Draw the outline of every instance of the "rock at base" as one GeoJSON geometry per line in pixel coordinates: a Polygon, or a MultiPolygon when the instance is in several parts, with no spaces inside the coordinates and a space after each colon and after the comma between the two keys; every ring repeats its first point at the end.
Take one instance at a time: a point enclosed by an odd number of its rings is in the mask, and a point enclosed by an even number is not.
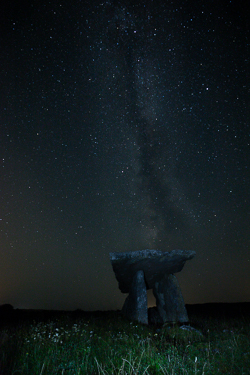
{"type": "Polygon", "coordinates": [[[133,281],[130,288],[129,294],[125,301],[122,309],[122,313],[129,319],[137,321],[144,324],[148,324],[148,319],[147,296],[147,290],[145,282],[144,273],[142,270],[136,272],[133,278],[133,281]]]}
{"type": "Polygon", "coordinates": [[[163,320],[160,315],[156,306],[152,307],[151,306],[148,310],[148,316],[149,324],[156,325],[162,325],[164,324],[163,320]]]}
{"type": "Polygon", "coordinates": [[[181,322],[181,323],[189,321],[181,290],[176,277],[171,274],[169,275],[165,275],[160,281],[155,283],[153,290],[153,294],[155,295],[157,308],[159,314],[164,323],[167,322],[181,322]]]}

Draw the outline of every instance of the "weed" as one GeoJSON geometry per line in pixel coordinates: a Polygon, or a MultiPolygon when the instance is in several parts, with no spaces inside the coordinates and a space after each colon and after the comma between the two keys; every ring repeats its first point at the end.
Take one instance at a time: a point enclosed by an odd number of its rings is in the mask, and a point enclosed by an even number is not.
{"type": "Polygon", "coordinates": [[[171,375],[185,374],[190,375],[215,375],[219,374],[244,375],[250,374],[250,339],[249,335],[250,327],[250,322],[247,318],[229,319],[222,322],[214,318],[200,318],[196,316],[190,316],[190,320],[197,329],[175,325],[165,325],[161,329],[132,322],[125,319],[118,313],[112,312],[95,317],[79,317],[71,320],[63,317],[44,322],[34,321],[29,324],[21,324],[13,330],[8,327],[3,327],[0,331],[1,344],[0,357],[0,375],[12,375],[16,374],[29,375],[85,374],[92,375],[114,374],[121,375],[156,375],[160,374],[171,375]]]}

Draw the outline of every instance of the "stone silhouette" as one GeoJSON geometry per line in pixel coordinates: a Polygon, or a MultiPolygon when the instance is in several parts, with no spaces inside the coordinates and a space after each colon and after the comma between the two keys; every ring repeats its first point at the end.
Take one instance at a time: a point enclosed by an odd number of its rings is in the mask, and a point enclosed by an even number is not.
{"type": "Polygon", "coordinates": [[[171,322],[188,322],[188,317],[183,298],[180,287],[178,283],[177,278],[172,274],[168,275],[165,275],[160,282],[156,282],[153,289],[153,293],[156,298],[157,311],[159,315],[158,322],[162,318],[163,323],[168,321],[171,322]]]}
{"type": "Polygon", "coordinates": [[[138,270],[134,276],[133,281],[130,288],[130,292],[124,303],[122,310],[123,314],[127,317],[132,320],[136,320],[144,324],[148,324],[147,303],[147,291],[145,282],[144,273],[142,270],[138,270]]]}
{"type": "Polygon", "coordinates": [[[156,250],[143,250],[139,251],[118,253],[110,253],[110,260],[121,291],[123,293],[130,293],[126,299],[122,310],[125,316],[132,320],[136,320],[147,325],[149,320],[154,323],[177,322],[187,322],[188,318],[180,287],[176,278],[173,274],[181,271],[186,261],[191,259],[197,254],[193,251],[174,250],[170,252],[164,252],[156,250]],[[150,310],[148,314],[147,306],[147,289],[152,289],[156,299],[156,308],[150,310]]]}

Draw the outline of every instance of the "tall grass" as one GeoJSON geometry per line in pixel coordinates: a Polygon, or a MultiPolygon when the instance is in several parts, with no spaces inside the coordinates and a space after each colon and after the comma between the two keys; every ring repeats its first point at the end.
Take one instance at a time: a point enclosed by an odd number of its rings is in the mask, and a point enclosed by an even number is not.
{"type": "Polygon", "coordinates": [[[204,318],[194,315],[190,316],[190,324],[199,330],[185,330],[176,325],[167,325],[160,327],[146,326],[124,319],[119,312],[112,312],[97,316],[84,316],[76,318],[71,318],[67,315],[44,322],[35,321],[20,324],[14,329],[10,327],[3,327],[0,331],[0,375],[21,374],[25,375],[82,374],[115,374],[119,375],[160,374],[172,375],[179,374],[200,374],[205,375],[222,374],[243,375],[250,374],[250,319],[246,317],[230,319],[204,318]]]}

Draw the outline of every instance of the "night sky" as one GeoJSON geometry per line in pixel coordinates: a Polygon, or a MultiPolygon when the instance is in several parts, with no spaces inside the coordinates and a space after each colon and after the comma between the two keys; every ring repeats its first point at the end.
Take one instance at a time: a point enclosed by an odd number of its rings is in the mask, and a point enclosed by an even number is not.
{"type": "MultiPolygon", "coordinates": [[[[249,111],[249,6],[243,1],[98,1],[52,1],[20,0],[1,5],[0,14],[0,250],[0,304],[9,303],[16,308],[87,310],[120,309],[126,296],[120,292],[109,258],[109,252],[154,249],[168,251],[180,249],[196,251],[196,258],[187,262],[182,272],[177,275],[186,303],[250,301],[250,136],[249,111]]],[[[149,305],[153,305],[153,298],[149,295],[149,305]]]]}

